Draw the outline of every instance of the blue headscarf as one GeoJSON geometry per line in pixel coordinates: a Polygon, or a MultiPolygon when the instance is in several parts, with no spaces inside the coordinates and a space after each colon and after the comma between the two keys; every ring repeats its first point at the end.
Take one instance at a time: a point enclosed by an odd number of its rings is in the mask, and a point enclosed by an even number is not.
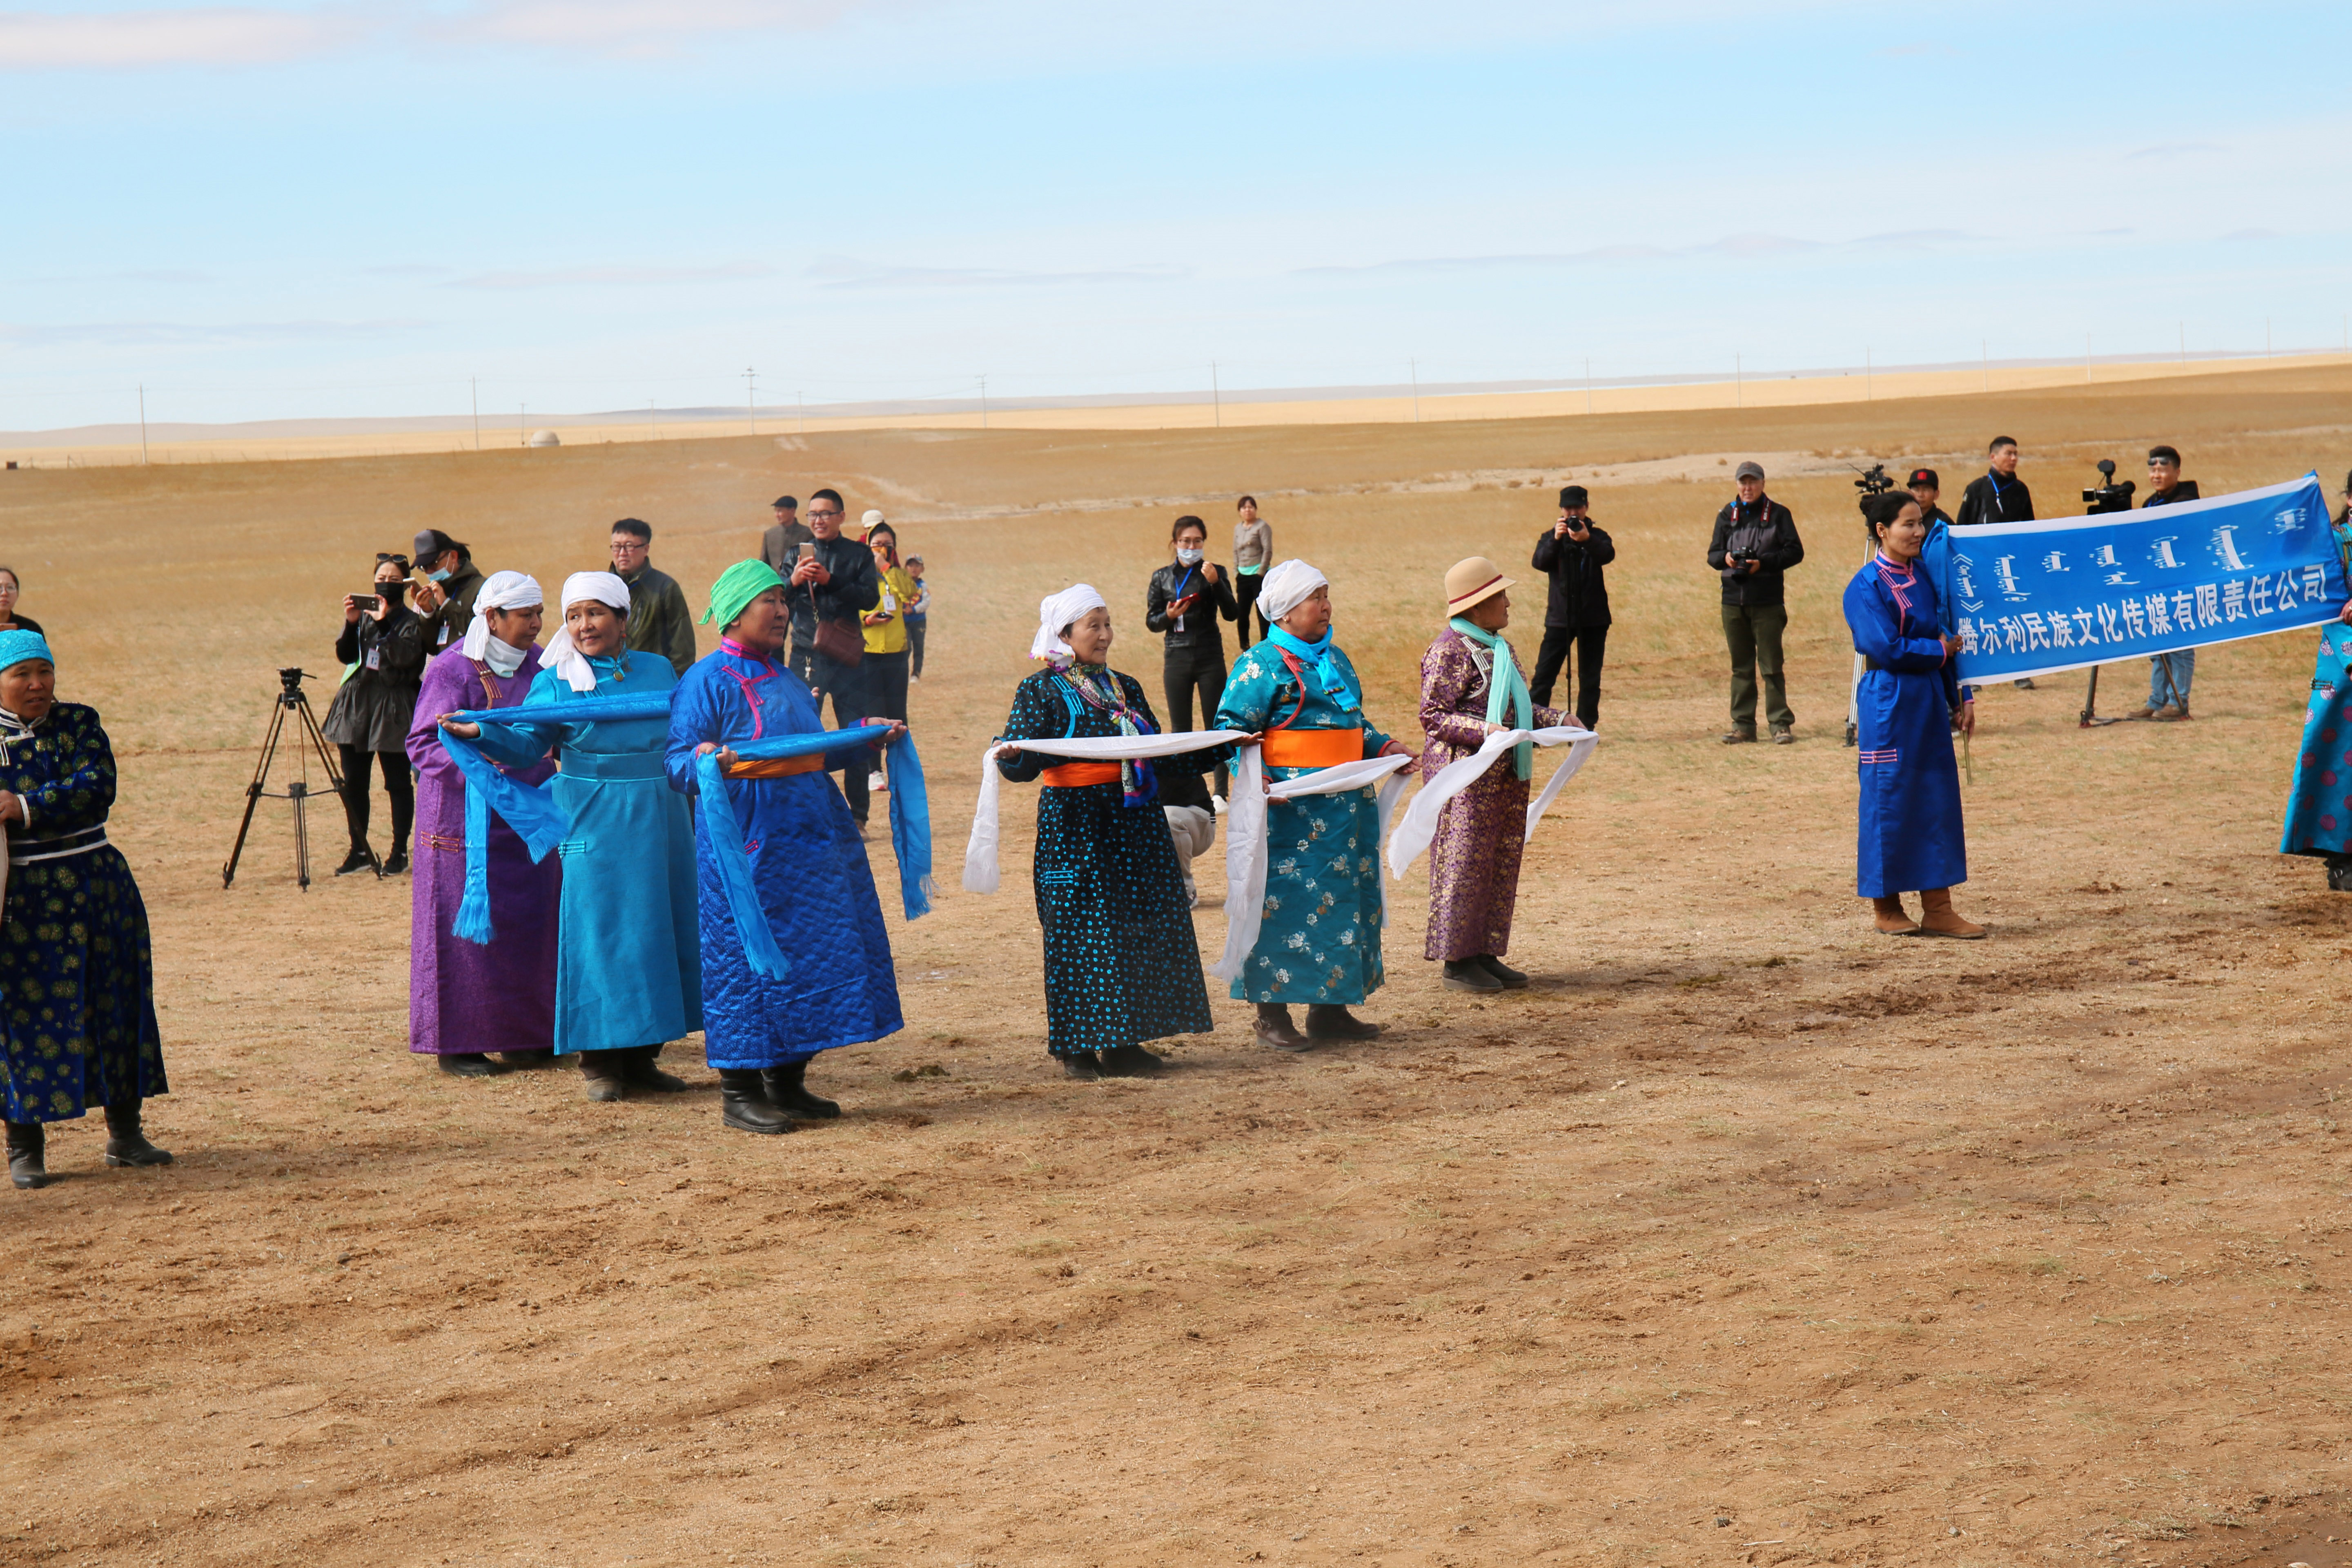
{"type": "Polygon", "coordinates": [[[56,664],[54,656],[42,633],[27,630],[0,631],[0,671],[30,659],[42,659],[56,664]]]}

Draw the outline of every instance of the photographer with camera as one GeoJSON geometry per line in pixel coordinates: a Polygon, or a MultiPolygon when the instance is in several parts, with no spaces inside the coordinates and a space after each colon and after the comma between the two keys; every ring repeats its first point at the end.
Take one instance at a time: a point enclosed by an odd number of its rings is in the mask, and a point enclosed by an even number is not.
{"type": "MultiPolygon", "coordinates": [[[[2179,721],[2190,718],[2189,700],[2195,665],[2195,649],[2189,648],[2150,657],[2150,691],[2147,705],[2126,717],[2158,721],[2179,721]]],[[[2147,454],[2150,492],[2141,510],[2182,503],[2200,499],[2198,483],[2180,479],[2181,458],[2176,447],[2158,444],[2147,454]]]]}
{"type": "Polygon", "coordinates": [[[1731,665],[1731,730],[1721,737],[1724,744],[1754,743],[1759,679],[1773,744],[1793,744],[1793,714],[1787,702],[1782,646],[1787,619],[1783,574],[1801,563],[1804,552],[1789,509],[1766,497],[1764,470],[1754,461],[1742,461],[1734,471],[1738,493],[1717,516],[1706,559],[1721,579],[1722,620],[1731,665]]]}
{"type": "MultiPolygon", "coordinates": [[[[852,728],[863,722],[867,711],[865,616],[879,607],[883,587],[871,550],[842,533],[846,509],[839,492],[828,488],[814,491],[804,518],[812,537],[798,543],[786,580],[792,638],[791,668],[809,685],[821,716],[827,695],[831,695],[836,728],[852,728]]],[[[842,790],[858,827],[866,827],[871,797],[866,769],[853,768],[843,778],[842,790]]]]}
{"type": "Polygon", "coordinates": [[[1612,619],[1602,568],[1614,560],[1614,542],[1591,521],[1588,491],[1582,485],[1567,485],[1559,491],[1559,514],[1553,525],[1538,537],[1530,564],[1549,578],[1545,622],[1531,683],[1532,700],[1538,706],[1549,707],[1554,684],[1568,667],[1572,649],[1575,655],[1575,714],[1584,729],[1596,728],[1606,638],[1612,619]]]}
{"type": "Polygon", "coordinates": [[[370,767],[380,766],[392,808],[392,847],[381,868],[386,875],[406,871],[415,804],[413,779],[405,748],[426,656],[424,621],[404,603],[410,562],[397,554],[379,553],[372,593],[343,596],[344,625],[336,643],[336,657],[347,668],[320,728],[325,740],[339,746],[351,849],[335,872],[339,876],[370,868],[375,863],[368,845],[370,767]]]}

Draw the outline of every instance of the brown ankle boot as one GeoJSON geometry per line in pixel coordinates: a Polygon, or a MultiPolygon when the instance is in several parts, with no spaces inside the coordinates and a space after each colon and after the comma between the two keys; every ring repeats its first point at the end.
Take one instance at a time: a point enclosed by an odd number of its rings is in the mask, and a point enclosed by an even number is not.
{"type": "Polygon", "coordinates": [[[1873,899],[1875,930],[1882,934],[1906,936],[1919,934],[1920,927],[1906,912],[1899,895],[1873,899]]]}
{"type": "Polygon", "coordinates": [[[1981,939],[1987,934],[1986,928],[1966,921],[1957,915],[1952,907],[1949,888],[1922,890],[1923,916],[1918,930],[1921,935],[1969,940],[1981,939]]]}
{"type": "Polygon", "coordinates": [[[1263,1003],[1257,1005],[1257,1014],[1254,1026],[1254,1036],[1259,1044],[1285,1052],[1299,1052],[1313,1049],[1313,1043],[1295,1027],[1288,1007],[1283,1004],[1263,1003]]]}

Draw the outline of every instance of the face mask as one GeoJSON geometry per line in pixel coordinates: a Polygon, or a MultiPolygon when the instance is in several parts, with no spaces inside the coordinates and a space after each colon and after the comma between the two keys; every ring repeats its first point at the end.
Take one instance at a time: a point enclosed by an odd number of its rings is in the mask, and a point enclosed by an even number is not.
{"type": "Polygon", "coordinates": [[[429,580],[437,583],[446,581],[451,574],[449,569],[444,568],[428,573],[429,580]]]}
{"type": "Polygon", "coordinates": [[[1176,558],[1181,563],[1189,566],[1200,564],[1203,557],[1203,551],[1200,549],[1188,549],[1179,547],[1176,552],[1176,558]]]}

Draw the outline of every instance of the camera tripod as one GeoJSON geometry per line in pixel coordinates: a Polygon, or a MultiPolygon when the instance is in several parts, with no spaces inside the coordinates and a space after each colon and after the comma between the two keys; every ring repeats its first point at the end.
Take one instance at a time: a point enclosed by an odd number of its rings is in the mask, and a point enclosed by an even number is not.
{"type": "MultiPolygon", "coordinates": [[[[331,797],[341,800],[344,783],[300,684],[306,673],[299,668],[280,668],[281,691],[274,700],[256,773],[247,787],[245,809],[236,840],[223,871],[225,889],[233,882],[258,800],[266,795],[291,800],[294,810],[294,850],[299,886],[306,892],[310,881],[305,807],[315,795],[309,786],[308,763],[310,752],[315,752],[326,773],[331,797]],[[281,794],[267,790],[266,785],[282,738],[289,711],[298,715],[300,732],[292,744],[297,775],[281,794]]],[[[370,849],[369,858],[375,876],[383,876],[381,864],[370,849]]]]}

